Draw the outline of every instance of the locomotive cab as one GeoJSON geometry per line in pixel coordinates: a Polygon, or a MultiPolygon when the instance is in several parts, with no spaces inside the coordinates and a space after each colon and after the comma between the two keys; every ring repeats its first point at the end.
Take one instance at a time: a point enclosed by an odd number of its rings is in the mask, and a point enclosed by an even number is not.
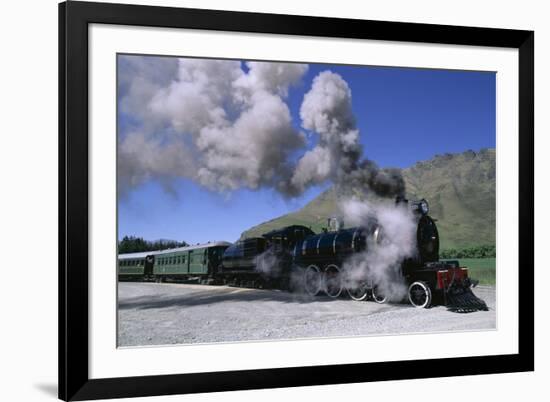
{"type": "Polygon", "coordinates": [[[280,254],[282,253],[289,254],[298,242],[309,236],[314,235],[314,233],[310,228],[300,225],[291,226],[269,232],[262,236],[267,240],[268,248],[271,247],[276,254],[280,254]]]}

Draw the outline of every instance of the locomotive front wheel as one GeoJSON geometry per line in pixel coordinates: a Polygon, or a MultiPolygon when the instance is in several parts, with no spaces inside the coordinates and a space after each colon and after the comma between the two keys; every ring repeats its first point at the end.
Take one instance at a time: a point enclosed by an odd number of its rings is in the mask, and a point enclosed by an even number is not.
{"type": "Polygon", "coordinates": [[[318,267],[314,265],[311,265],[305,270],[304,275],[304,286],[305,290],[308,294],[312,296],[316,296],[320,292],[322,288],[322,276],[320,271],[318,267]]]}
{"type": "Polygon", "coordinates": [[[387,302],[388,301],[388,297],[384,294],[379,287],[375,286],[372,290],[372,297],[375,302],[379,304],[382,304],[387,302]]]}
{"type": "Polygon", "coordinates": [[[340,270],[336,265],[330,265],[326,267],[324,275],[325,283],[325,291],[328,296],[332,298],[335,298],[339,297],[343,289],[342,279],[341,275],[340,270]]]}
{"type": "Polygon", "coordinates": [[[362,281],[352,288],[351,287],[347,288],[346,287],[347,292],[351,299],[357,301],[361,301],[365,300],[368,296],[369,288],[366,282],[367,281],[362,281]]]}
{"type": "Polygon", "coordinates": [[[412,283],[409,287],[409,293],[408,291],[409,300],[414,307],[421,308],[427,308],[431,305],[432,299],[432,293],[430,288],[425,282],[421,281],[417,281],[412,283]]]}

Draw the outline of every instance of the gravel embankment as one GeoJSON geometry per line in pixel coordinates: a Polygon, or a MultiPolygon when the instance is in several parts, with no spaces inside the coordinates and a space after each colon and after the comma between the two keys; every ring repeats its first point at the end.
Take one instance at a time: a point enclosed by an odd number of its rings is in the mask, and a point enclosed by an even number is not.
{"type": "Polygon", "coordinates": [[[343,298],[335,300],[325,297],[309,297],[281,291],[235,288],[231,287],[182,284],[126,283],[119,283],[119,346],[157,345],[168,344],[224,342],[250,340],[283,339],[314,337],[349,336],[376,334],[388,334],[492,329],[496,328],[495,291],[494,287],[478,287],[473,291],[488,304],[490,310],[464,314],[454,313],[441,306],[428,309],[418,309],[406,304],[377,304],[373,302],[356,302],[343,298]]]}

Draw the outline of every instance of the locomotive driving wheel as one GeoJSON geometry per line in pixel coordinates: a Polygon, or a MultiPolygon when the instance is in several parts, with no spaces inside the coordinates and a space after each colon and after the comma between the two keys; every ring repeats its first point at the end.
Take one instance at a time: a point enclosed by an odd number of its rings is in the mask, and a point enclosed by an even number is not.
{"type": "Polygon", "coordinates": [[[315,265],[311,265],[304,271],[304,286],[305,290],[308,294],[312,296],[316,296],[320,292],[322,288],[322,276],[319,268],[315,265]]]}
{"type": "Polygon", "coordinates": [[[426,283],[422,281],[417,281],[412,283],[409,287],[409,293],[408,291],[409,300],[414,307],[421,308],[427,308],[431,305],[432,299],[432,295],[430,287],[426,283]]]}
{"type": "Polygon", "coordinates": [[[375,302],[381,304],[388,302],[388,298],[381,289],[380,287],[376,286],[374,286],[372,290],[372,297],[375,302]]]}
{"type": "Polygon", "coordinates": [[[351,287],[346,288],[347,292],[351,299],[357,301],[361,301],[365,300],[368,296],[369,291],[369,287],[366,281],[362,281],[356,284],[355,284],[351,287]]]}
{"type": "Polygon", "coordinates": [[[339,297],[343,289],[342,279],[340,270],[337,265],[331,264],[325,268],[324,276],[325,282],[325,291],[328,296],[332,298],[336,298],[339,297]]]}

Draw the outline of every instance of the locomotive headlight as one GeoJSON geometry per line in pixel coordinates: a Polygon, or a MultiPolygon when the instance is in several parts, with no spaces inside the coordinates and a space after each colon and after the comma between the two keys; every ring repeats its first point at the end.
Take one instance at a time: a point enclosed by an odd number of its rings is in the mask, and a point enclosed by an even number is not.
{"type": "Polygon", "coordinates": [[[429,211],[429,205],[427,201],[423,199],[423,200],[420,201],[418,205],[419,210],[423,215],[427,215],[429,211]]]}

